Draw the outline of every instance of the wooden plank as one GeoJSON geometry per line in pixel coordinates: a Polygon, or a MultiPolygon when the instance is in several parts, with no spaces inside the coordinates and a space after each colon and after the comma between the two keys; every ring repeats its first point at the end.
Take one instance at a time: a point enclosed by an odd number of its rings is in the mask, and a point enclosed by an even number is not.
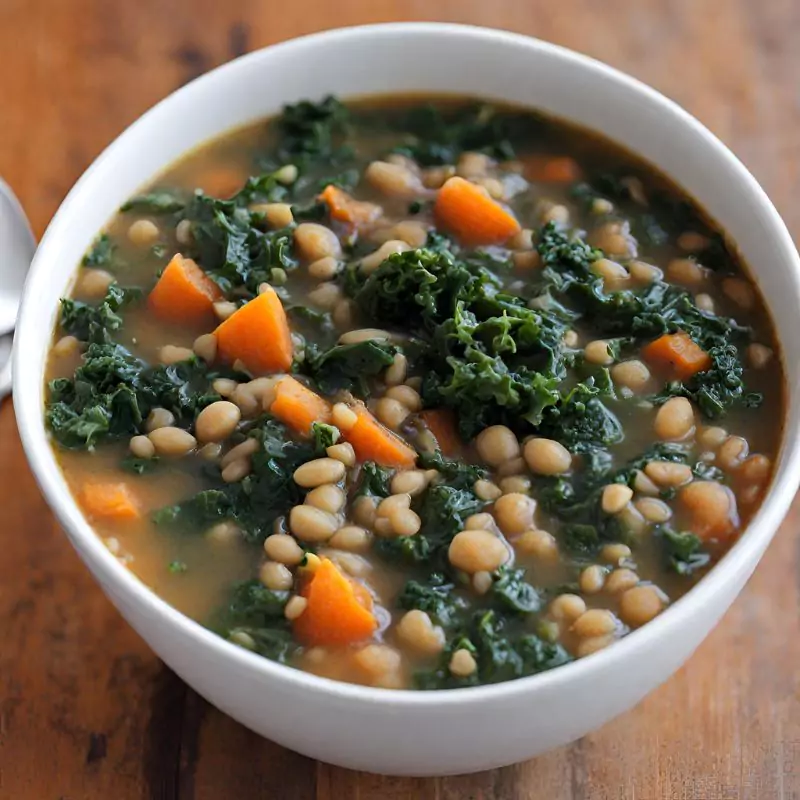
{"type": "MultiPolygon", "coordinates": [[[[475,800],[486,798],[609,799],[618,797],[763,798],[800,796],[800,739],[799,680],[797,506],[733,610],[681,672],[634,710],[581,742],[521,765],[472,777],[425,780],[380,778],[317,764],[256,737],[202,701],[165,670],[105,600],[56,527],[24,464],[9,402],[0,409],[0,496],[4,511],[4,550],[0,565],[0,614],[6,639],[0,651],[0,797],[228,798],[247,797],[475,800]]],[[[434,11],[424,0],[344,0],[332,7],[317,0],[290,4],[279,11],[255,0],[224,4],[211,0],[147,0],[134,4],[108,0],[8,0],[0,6],[0,46],[7,64],[0,78],[4,123],[0,128],[0,174],[16,187],[39,235],[69,187],[106,143],[155,101],[194,76],[238,54],[286,38],[334,26],[390,20],[433,18],[514,29],[573,47],[635,74],[681,102],[734,148],[763,183],[795,234],[800,233],[800,208],[794,196],[800,180],[800,106],[798,102],[800,7],[792,0],[753,4],[746,0],[645,0],[641,2],[569,0],[547,5],[500,0],[491,4],[441,0],[434,11]]]]}

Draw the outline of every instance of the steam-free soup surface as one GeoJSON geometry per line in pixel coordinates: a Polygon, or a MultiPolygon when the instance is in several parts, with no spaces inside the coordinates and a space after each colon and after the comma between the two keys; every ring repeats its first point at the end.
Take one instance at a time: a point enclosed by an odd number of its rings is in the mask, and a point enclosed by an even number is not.
{"type": "Polygon", "coordinates": [[[448,688],[513,679],[588,656],[657,616],[692,586],[738,537],[768,488],[784,415],[779,357],[763,302],[730,245],[690,200],[651,167],[596,136],[527,111],[438,98],[395,98],[344,105],[332,98],[285,108],[281,116],[226,135],[191,153],[124,206],[83,259],[71,298],[64,300],[48,369],[47,422],[66,478],[98,535],[122,562],[167,601],[244,648],[318,674],[385,688],[448,688]]]}

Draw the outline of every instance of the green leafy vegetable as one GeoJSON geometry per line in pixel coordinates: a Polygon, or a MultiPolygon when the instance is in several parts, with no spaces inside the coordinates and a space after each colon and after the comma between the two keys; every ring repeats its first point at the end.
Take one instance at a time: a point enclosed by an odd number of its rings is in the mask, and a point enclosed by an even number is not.
{"type": "Polygon", "coordinates": [[[61,300],[60,325],[65,332],[84,342],[105,343],[111,341],[111,334],[122,328],[123,320],[119,313],[124,307],[142,298],[142,291],[137,288],[124,288],[112,282],[103,301],[96,305],[86,303],[67,298],[61,300]]]}
{"type": "Polygon", "coordinates": [[[289,662],[300,647],[293,640],[290,626],[284,615],[284,609],[289,597],[288,592],[270,590],[258,581],[253,580],[238,584],[234,588],[227,606],[212,622],[212,627],[222,635],[243,646],[247,646],[264,656],[283,663],[289,662]]]}
{"type": "Polygon", "coordinates": [[[476,612],[468,626],[453,638],[443,657],[441,666],[431,672],[415,674],[415,683],[418,689],[443,689],[505,681],[544,671],[568,662],[572,659],[561,646],[547,641],[534,634],[526,634],[516,637],[506,636],[504,619],[493,610],[476,612]],[[467,649],[477,661],[477,671],[466,678],[454,677],[447,666],[454,650],[467,649]]]}
{"type": "MultiPolygon", "coordinates": [[[[297,265],[292,256],[292,232],[286,229],[265,232],[259,228],[260,215],[240,205],[242,193],[230,200],[219,200],[198,191],[186,209],[186,218],[192,221],[193,241],[192,254],[205,271],[216,281],[225,293],[242,286],[252,297],[256,295],[260,284],[271,281],[273,268],[279,268],[289,271],[297,265]]],[[[252,193],[245,189],[247,196],[252,193]]]]}
{"type": "Polygon", "coordinates": [[[182,210],[186,203],[173,192],[162,190],[134,196],[123,204],[120,209],[121,212],[134,211],[157,215],[173,213],[182,210]]]}
{"type": "Polygon", "coordinates": [[[369,340],[357,343],[336,345],[328,350],[323,350],[311,344],[306,346],[302,370],[311,377],[323,394],[331,395],[342,389],[354,391],[362,397],[367,397],[369,393],[368,379],[378,375],[393,363],[395,354],[399,351],[397,347],[385,341],[369,340]]]}
{"type": "Polygon", "coordinates": [[[514,155],[514,142],[524,142],[536,133],[539,123],[536,117],[528,113],[524,114],[496,109],[488,105],[482,104],[454,110],[448,113],[432,105],[415,108],[402,118],[397,126],[408,134],[406,143],[396,147],[394,151],[409,156],[424,166],[455,163],[464,151],[483,152],[501,160],[513,159],[514,155]]]}
{"type": "MultiPolygon", "coordinates": [[[[251,456],[252,470],[241,482],[225,484],[218,471],[210,476],[211,487],[182,502],[156,511],[153,516],[154,522],[165,529],[192,534],[202,534],[210,525],[222,520],[232,520],[239,526],[246,541],[261,542],[271,531],[275,520],[303,501],[304,492],[293,479],[294,471],[302,464],[314,458],[318,451],[313,443],[299,443],[292,441],[285,426],[267,415],[254,423],[247,434],[258,442],[260,448],[251,456]]],[[[320,426],[315,435],[320,445],[332,438],[332,426],[320,426]]]]}
{"type": "Polygon", "coordinates": [[[541,605],[541,600],[535,588],[525,580],[526,576],[526,570],[509,568],[504,566],[500,568],[494,576],[494,580],[490,592],[491,598],[495,600],[501,609],[524,613],[530,613],[538,611],[541,605]]]}
{"type": "Polygon", "coordinates": [[[108,234],[104,233],[98,236],[90,249],[84,256],[82,260],[82,265],[88,267],[108,267],[112,265],[115,246],[108,234]]]}
{"type": "Polygon", "coordinates": [[[660,534],[668,562],[676,572],[682,575],[688,575],[708,565],[711,556],[702,550],[702,541],[694,534],[687,532],[677,532],[665,525],[661,530],[660,534]]]}
{"type": "Polygon", "coordinates": [[[434,572],[429,577],[426,584],[413,580],[408,581],[398,596],[396,601],[398,608],[405,610],[417,609],[426,612],[436,624],[448,628],[458,623],[469,604],[466,598],[457,593],[454,583],[447,581],[444,575],[434,572]]]}
{"type": "Polygon", "coordinates": [[[55,439],[63,446],[69,448],[89,448],[102,441],[124,438],[140,433],[142,423],[152,408],[163,407],[173,413],[179,424],[191,421],[199,410],[220,397],[207,389],[210,383],[207,367],[199,358],[171,365],[150,366],[132,355],[122,345],[91,343],[72,379],[57,379],[50,382],[46,420],[55,439]]]}

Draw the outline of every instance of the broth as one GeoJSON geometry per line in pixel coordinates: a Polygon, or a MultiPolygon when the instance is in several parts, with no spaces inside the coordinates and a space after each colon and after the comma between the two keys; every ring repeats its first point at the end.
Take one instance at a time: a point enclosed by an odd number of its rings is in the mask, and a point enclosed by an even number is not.
{"type": "Polygon", "coordinates": [[[388,688],[448,688],[519,677],[588,655],[645,622],[688,590],[743,530],[766,490],[780,443],[784,399],[778,347],[766,309],[734,249],[688,197],[650,166],[594,133],[531,112],[447,98],[388,98],[300,105],[199,147],[160,176],[113,219],[86,258],[56,334],[48,369],[48,422],[66,479],[104,543],[139,578],[175,607],[246,647],[318,674],[388,688]],[[231,434],[170,456],[169,435],[146,438],[161,419],[200,436],[194,420],[203,408],[225,397],[240,409],[231,434]],[[320,444],[332,431],[300,425],[295,416],[314,401],[296,393],[280,414],[274,397],[292,383],[253,379],[287,372],[335,405],[319,405],[316,420],[337,426],[338,451],[320,444]],[[256,300],[270,297],[287,310],[293,341],[273,318],[197,340],[256,300]],[[290,480],[294,469],[321,456],[335,486],[303,504],[310,488],[290,480]],[[156,305],[152,289],[169,264],[188,288],[156,305]],[[252,449],[226,477],[224,454],[243,441],[252,449]],[[204,289],[185,271],[188,258],[216,283],[204,289]],[[112,283],[142,288],[142,296],[113,296],[112,283]],[[270,368],[289,348],[294,365],[270,368]]]}

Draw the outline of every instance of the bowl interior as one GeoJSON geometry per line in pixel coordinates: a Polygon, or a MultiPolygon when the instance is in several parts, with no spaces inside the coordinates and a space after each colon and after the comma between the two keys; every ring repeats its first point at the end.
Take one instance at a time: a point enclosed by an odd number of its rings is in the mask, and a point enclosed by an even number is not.
{"type": "MultiPolygon", "coordinates": [[[[119,205],[141,185],[189,149],[233,127],[276,112],[285,103],[332,93],[342,96],[412,92],[449,93],[484,97],[536,108],[599,131],[653,163],[691,194],[737,242],[770,307],[783,348],[786,377],[791,390],[785,444],[772,491],[745,535],[708,578],[646,629],[627,638],[657,635],[661,625],[677,625],[702,592],[711,593],[726,571],[745,571],[765,546],[792,498],[798,482],[798,406],[796,390],[800,367],[800,342],[791,329],[800,303],[800,269],[795,248],[774,208],[745,168],[699,123],[657,93],[599,63],[525,37],[462,26],[403,24],[328,32],[283,44],[238,60],[179,90],[136,122],[91,167],[71,192],[48,229],[32,266],[18,325],[15,365],[15,405],[26,451],[40,484],[82,555],[90,561],[103,582],[127,581],[119,565],[95,537],[68,492],[49,448],[42,418],[43,397],[42,374],[59,298],[64,294],[82,254],[119,205]],[[336,69],[319,69],[324,64],[336,64],[336,69]]],[[[590,661],[620,657],[630,644],[625,640],[590,661]]],[[[130,578],[129,590],[149,595],[147,591],[130,578]]],[[[557,671],[591,668],[580,663],[557,671]]],[[[551,680],[550,675],[515,682],[551,680]]],[[[494,686],[475,691],[509,691],[494,686]]]]}

